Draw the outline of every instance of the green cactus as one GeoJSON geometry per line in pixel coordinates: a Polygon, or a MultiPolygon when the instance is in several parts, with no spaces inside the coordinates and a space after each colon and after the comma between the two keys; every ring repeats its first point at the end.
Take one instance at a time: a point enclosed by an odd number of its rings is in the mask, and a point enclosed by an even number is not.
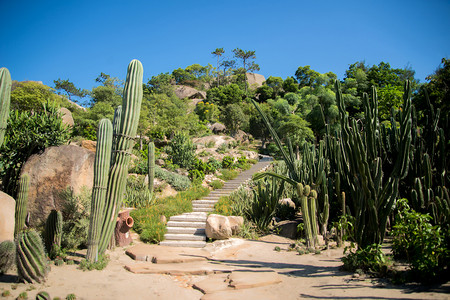
{"type": "Polygon", "coordinates": [[[43,243],[38,233],[34,230],[30,230],[19,233],[16,240],[16,259],[19,278],[20,280],[31,283],[35,282],[42,283],[46,277],[49,269],[43,243]]]}
{"type": "Polygon", "coordinates": [[[111,239],[115,224],[118,211],[122,203],[128,172],[128,165],[130,160],[131,152],[136,134],[139,119],[143,90],[142,84],[143,74],[142,64],[137,60],[133,60],[128,67],[127,76],[124,89],[121,116],[121,120],[118,132],[116,135],[116,140],[113,146],[114,152],[114,158],[110,170],[108,182],[105,211],[101,228],[99,244],[99,254],[101,254],[106,250],[111,239]]]}
{"type": "Polygon", "coordinates": [[[50,300],[52,299],[49,294],[50,293],[44,292],[46,291],[43,291],[39,292],[36,296],[36,300],[50,300]]]}
{"type": "Polygon", "coordinates": [[[15,237],[25,226],[25,221],[27,213],[28,198],[29,186],[30,179],[28,174],[24,173],[20,178],[19,183],[19,189],[16,202],[15,209],[15,228],[14,233],[15,237]]]}
{"type": "Polygon", "coordinates": [[[153,142],[148,143],[148,181],[149,199],[149,203],[151,203],[153,197],[154,187],[155,166],[155,146],[153,142]]]}
{"type": "Polygon", "coordinates": [[[7,120],[9,116],[10,104],[11,85],[12,85],[10,73],[7,68],[0,68],[0,147],[3,143],[7,124],[7,120]]]}
{"type": "Polygon", "coordinates": [[[53,253],[56,249],[60,249],[62,236],[63,218],[61,212],[56,210],[52,210],[47,218],[44,232],[44,236],[45,246],[47,253],[53,253]]]}
{"type": "Polygon", "coordinates": [[[15,243],[12,241],[7,240],[0,243],[0,275],[5,273],[14,265],[15,261],[15,256],[16,250],[15,243]]]}
{"type": "Polygon", "coordinates": [[[113,135],[113,127],[111,122],[107,119],[102,119],[99,124],[97,135],[97,145],[94,163],[94,185],[92,193],[91,211],[88,239],[88,247],[86,259],[93,262],[98,260],[98,245],[100,237],[100,230],[103,218],[103,212],[105,209],[107,184],[111,158],[111,154],[113,135]]]}

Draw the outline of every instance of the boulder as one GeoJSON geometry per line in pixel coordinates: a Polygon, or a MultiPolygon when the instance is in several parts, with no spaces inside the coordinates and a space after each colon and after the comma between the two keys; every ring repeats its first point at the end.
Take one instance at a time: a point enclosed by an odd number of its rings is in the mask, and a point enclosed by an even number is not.
{"type": "Polygon", "coordinates": [[[210,130],[215,134],[222,133],[226,131],[226,126],[223,124],[219,123],[215,123],[210,126],[210,130]]]}
{"type": "Polygon", "coordinates": [[[62,115],[63,124],[65,124],[71,127],[75,126],[74,125],[74,121],[72,115],[72,113],[67,108],[63,107],[61,107],[60,109],[61,117],[62,115]]]}
{"type": "Polygon", "coordinates": [[[192,99],[206,99],[206,92],[204,91],[200,91],[194,88],[187,86],[181,85],[177,85],[179,86],[175,86],[175,90],[174,91],[176,96],[181,99],[187,98],[192,99]]]}
{"type": "Polygon", "coordinates": [[[78,146],[72,145],[62,145],[64,146],[52,147],[47,148],[44,153],[31,156],[28,161],[24,164],[22,173],[28,173],[30,177],[30,182],[28,210],[31,214],[30,221],[31,225],[38,225],[43,223],[52,209],[63,210],[65,200],[61,194],[68,189],[72,190],[74,195],[80,195],[83,189],[92,189],[93,183],[93,174],[94,152],[78,146]]]}
{"type": "Polygon", "coordinates": [[[88,140],[85,140],[81,141],[81,142],[80,146],[90,151],[95,152],[96,150],[96,143],[98,142],[94,141],[88,140]]]}
{"type": "Polygon", "coordinates": [[[205,232],[207,237],[213,239],[219,240],[226,239],[230,238],[233,234],[237,234],[240,230],[243,223],[243,217],[237,216],[225,216],[214,214],[210,214],[207,219],[206,224],[205,232]]]}
{"type": "Polygon", "coordinates": [[[6,240],[14,240],[15,215],[15,201],[12,197],[5,193],[0,191],[0,243],[6,240]]]}
{"type": "Polygon", "coordinates": [[[266,80],[264,76],[260,74],[252,73],[246,73],[247,81],[248,84],[251,89],[255,89],[262,86],[263,84],[266,80]]]}
{"type": "Polygon", "coordinates": [[[231,225],[228,218],[225,216],[214,214],[212,214],[208,216],[206,223],[205,233],[208,238],[221,240],[230,238],[232,236],[232,232],[231,225]]]}
{"type": "Polygon", "coordinates": [[[280,199],[279,202],[280,205],[285,205],[291,208],[295,209],[296,207],[296,206],[292,199],[290,198],[282,198],[284,199],[280,199]]]}
{"type": "Polygon", "coordinates": [[[299,223],[296,221],[285,220],[287,221],[282,221],[278,223],[276,227],[279,231],[278,235],[291,239],[296,239],[300,236],[299,235],[297,228],[299,223]]]}

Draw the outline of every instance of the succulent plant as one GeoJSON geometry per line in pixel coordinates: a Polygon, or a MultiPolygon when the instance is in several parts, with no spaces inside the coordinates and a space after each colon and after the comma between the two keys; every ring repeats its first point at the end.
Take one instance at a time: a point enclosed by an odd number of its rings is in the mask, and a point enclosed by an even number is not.
{"type": "Polygon", "coordinates": [[[16,202],[15,209],[15,237],[23,229],[25,225],[25,221],[27,213],[28,198],[29,186],[30,179],[28,174],[24,173],[20,178],[19,183],[19,189],[16,202]]]}
{"type": "Polygon", "coordinates": [[[12,85],[10,73],[7,68],[0,68],[0,146],[3,144],[7,122],[9,115],[10,105],[10,101],[11,85],[12,85]]]}
{"type": "Polygon", "coordinates": [[[16,250],[15,243],[12,241],[7,240],[0,243],[0,274],[4,274],[5,273],[14,265],[15,261],[16,250]]]}
{"type": "Polygon", "coordinates": [[[16,257],[19,279],[31,283],[36,282],[40,283],[44,281],[47,275],[49,269],[42,239],[35,230],[28,230],[30,231],[25,231],[18,234],[16,240],[16,257]]]}
{"type": "Polygon", "coordinates": [[[63,219],[61,212],[56,210],[52,210],[47,218],[44,233],[44,238],[46,251],[49,253],[51,252],[53,247],[59,247],[61,246],[63,219]]]}

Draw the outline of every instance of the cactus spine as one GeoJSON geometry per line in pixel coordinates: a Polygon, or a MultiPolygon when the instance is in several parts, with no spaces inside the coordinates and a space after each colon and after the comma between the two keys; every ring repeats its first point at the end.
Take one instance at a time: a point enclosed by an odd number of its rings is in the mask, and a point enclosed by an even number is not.
{"type": "Polygon", "coordinates": [[[56,210],[52,210],[49,215],[46,222],[44,234],[45,238],[44,237],[46,252],[50,253],[55,246],[60,248],[61,244],[62,234],[63,218],[61,212],[56,210]]]}
{"type": "Polygon", "coordinates": [[[14,234],[15,236],[24,228],[25,224],[25,220],[27,212],[28,199],[29,185],[29,176],[26,172],[20,177],[19,184],[19,189],[15,209],[15,229],[14,234]]]}
{"type": "Polygon", "coordinates": [[[128,165],[130,160],[131,150],[134,144],[134,138],[136,135],[139,118],[143,92],[142,84],[143,74],[143,66],[138,60],[134,60],[129,63],[126,81],[124,89],[120,125],[113,148],[114,150],[114,158],[110,170],[108,182],[105,211],[100,234],[99,247],[99,254],[103,253],[107,248],[113,232],[119,208],[123,199],[128,171],[128,165]]]}
{"type": "Polygon", "coordinates": [[[9,116],[10,101],[11,87],[11,78],[9,70],[6,68],[0,68],[0,146],[2,145],[4,140],[5,132],[7,125],[7,120],[9,116]]]}
{"type": "Polygon", "coordinates": [[[100,236],[100,227],[102,224],[103,212],[105,208],[106,192],[108,181],[108,176],[111,158],[111,152],[113,136],[113,127],[111,121],[107,119],[102,119],[99,124],[97,135],[97,146],[94,163],[94,185],[92,193],[91,211],[88,241],[88,249],[86,257],[90,262],[97,261],[98,257],[98,244],[100,236]]]}
{"type": "Polygon", "coordinates": [[[15,254],[16,250],[15,243],[12,241],[7,240],[0,243],[0,275],[5,273],[14,265],[15,259],[15,254]]]}
{"type": "Polygon", "coordinates": [[[36,282],[40,283],[44,281],[48,271],[47,259],[42,241],[40,237],[36,231],[30,230],[18,234],[16,243],[17,253],[17,266],[19,279],[31,283],[36,282]]]}
{"type": "Polygon", "coordinates": [[[149,199],[149,203],[150,203],[153,197],[154,186],[155,166],[155,146],[153,142],[148,143],[148,181],[149,199]]]}

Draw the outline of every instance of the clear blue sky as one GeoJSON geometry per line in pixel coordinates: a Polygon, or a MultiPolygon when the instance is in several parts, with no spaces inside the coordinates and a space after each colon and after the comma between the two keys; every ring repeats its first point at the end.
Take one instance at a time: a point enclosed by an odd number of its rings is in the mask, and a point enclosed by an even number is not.
{"type": "Polygon", "coordinates": [[[312,69],[322,73],[332,71],[341,79],[350,64],[364,59],[369,66],[384,61],[396,68],[402,68],[409,64],[416,73],[416,78],[423,82],[426,76],[434,72],[443,57],[450,57],[450,1],[425,0],[421,1],[385,0],[371,1],[268,1],[264,0],[250,1],[179,1],[175,0],[157,1],[126,0],[116,1],[45,1],[14,1],[0,0],[0,67],[8,67],[14,80],[36,80],[53,87],[53,80],[60,78],[72,80],[78,87],[90,89],[96,85],[95,79],[101,72],[124,79],[127,65],[131,59],[137,58],[143,63],[145,83],[152,76],[196,63],[203,65],[210,63],[215,65],[215,58],[209,53],[222,46],[230,57],[233,49],[255,50],[261,74],[267,77],[271,75],[285,78],[293,75],[299,66],[310,65],[312,69]]]}

